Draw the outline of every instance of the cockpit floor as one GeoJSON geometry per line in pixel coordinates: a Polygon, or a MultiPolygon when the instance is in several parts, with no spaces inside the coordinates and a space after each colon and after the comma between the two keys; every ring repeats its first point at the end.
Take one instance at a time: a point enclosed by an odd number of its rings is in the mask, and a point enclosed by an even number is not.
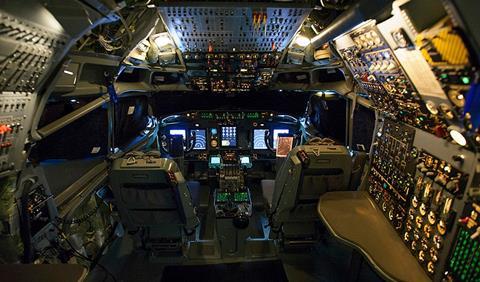
{"type": "MultiPolygon", "coordinates": [[[[252,260],[241,258],[232,259],[187,261],[182,257],[177,256],[152,258],[148,253],[142,251],[134,250],[132,240],[127,236],[118,240],[111,245],[110,249],[100,262],[105,267],[115,276],[115,280],[99,267],[95,268],[90,274],[86,282],[106,281],[110,282],[117,281],[163,281],[207,281],[218,282],[223,281],[222,274],[226,281],[273,281],[268,279],[262,280],[262,276],[253,277],[243,272],[264,272],[258,275],[268,274],[268,277],[281,277],[278,272],[284,271],[287,280],[276,280],[274,281],[306,282],[339,282],[348,281],[351,270],[349,266],[353,250],[336,241],[326,233],[323,239],[311,248],[296,251],[282,252],[275,258],[252,260]],[[184,276],[175,276],[188,273],[187,269],[193,271],[190,279],[182,280],[184,276]],[[171,274],[171,271],[177,271],[186,273],[171,274]],[[207,280],[202,280],[202,275],[207,278],[207,280]],[[278,267],[279,263],[284,267],[278,267]]],[[[384,281],[376,275],[367,263],[363,262],[358,273],[357,282],[369,282],[384,281]]]]}
{"type": "Polygon", "coordinates": [[[208,282],[212,281],[219,282],[235,282],[252,281],[281,282],[286,282],[288,281],[282,262],[279,260],[270,260],[268,261],[262,261],[246,262],[222,264],[196,265],[178,265],[166,266],[163,271],[161,282],[170,282],[191,281],[193,277],[196,282],[208,282]]]}

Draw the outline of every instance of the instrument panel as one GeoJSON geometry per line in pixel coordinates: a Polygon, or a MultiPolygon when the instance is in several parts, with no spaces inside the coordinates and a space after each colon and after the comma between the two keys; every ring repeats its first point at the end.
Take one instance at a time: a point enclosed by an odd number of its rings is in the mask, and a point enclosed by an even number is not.
{"type": "Polygon", "coordinates": [[[269,111],[193,111],[165,117],[162,120],[161,128],[159,133],[163,140],[175,135],[181,135],[184,142],[185,155],[187,159],[192,159],[207,160],[208,155],[216,154],[222,151],[235,151],[243,153],[246,151],[252,152],[253,159],[271,158],[275,158],[275,151],[279,135],[290,135],[294,136],[297,132],[298,126],[298,120],[294,117],[288,115],[284,115],[269,111]],[[189,146],[192,150],[187,150],[189,146]]]}

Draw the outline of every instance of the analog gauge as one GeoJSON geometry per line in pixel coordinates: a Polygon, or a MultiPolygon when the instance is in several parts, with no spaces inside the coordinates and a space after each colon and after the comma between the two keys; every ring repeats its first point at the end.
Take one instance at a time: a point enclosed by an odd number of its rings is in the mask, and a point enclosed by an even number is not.
{"type": "Polygon", "coordinates": [[[437,115],[438,114],[438,110],[436,104],[432,101],[428,100],[426,103],[426,107],[429,112],[433,115],[437,115]]]}
{"type": "Polygon", "coordinates": [[[435,266],[433,262],[431,260],[429,263],[428,261],[427,268],[428,272],[432,274],[435,272],[435,266]]]}
{"type": "Polygon", "coordinates": [[[423,250],[421,250],[418,255],[418,258],[420,262],[424,262],[425,258],[425,254],[423,250]]]}
{"type": "Polygon", "coordinates": [[[411,250],[416,251],[417,249],[417,242],[416,241],[412,241],[411,246],[411,250]]]}
{"type": "Polygon", "coordinates": [[[438,260],[438,252],[433,248],[431,249],[430,250],[430,256],[433,262],[439,261],[438,260]]]}
{"type": "Polygon", "coordinates": [[[430,226],[431,225],[425,224],[423,230],[426,238],[430,238],[431,236],[432,231],[432,227],[430,226]]]}
{"type": "Polygon", "coordinates": [[[412,201],[412,206],[415,208],[419,207],[418,206],[418,201],[416,196],[413,196],[412,201]]]}
{"type": "Polygon", "coordinates": [[[446,231],[446,225],[444,221],[442,220],[441,219],[437,225],[437,229],[439,233],[439,234],[444,235],[445,235],[446,231]]]}
{"type": "Polygon", "coordinates": [[[415,220],[417,228],[420,229],[421,229],[422,225],[423,225],[423,221],[422,217],[418,216],[417,216],[415,220]]]}
{"type": "Polygon", "coordinates": [[[441,236],[437,235],[434,235],[433,238],[433,242],[436,248],[436,249],[440,249],[442,245],[442,240],[441,236]]]}
{"type": "Polygon", "coordinates": [[[218,141],[216,139],[212,139],[210,143],[210,145],[212,148],[216,148],[218,145],[218,141]]]}
{"type": "Polygon", "coordinates": [[[428,221],[431,225],[435,224],[436,220],[436,216],[434,212],[432,211],[430,211],[428,215],[428,221]]]}
{"type": "Polygon", "coordinates": [[[426,206],[423,202],[420,206],[419,210],[421,215],[424,216],[425,216],[425,215],[427,211],[427,210],[426,206]]]}

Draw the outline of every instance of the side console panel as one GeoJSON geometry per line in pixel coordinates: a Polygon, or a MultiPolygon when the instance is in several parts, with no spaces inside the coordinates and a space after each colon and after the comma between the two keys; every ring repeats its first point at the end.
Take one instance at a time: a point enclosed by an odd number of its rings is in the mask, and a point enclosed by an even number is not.
{"type": "Polygon", "coordinates": [[[478,152],[480,145],[478,99],[477,62],[457,21],[443,9],[441,1],[406,1],[393,1],[392,16],[383,22],[367,21],[335,39],[333,44],[359,87],[359,95],[369,98],[379,113],[379,123],[372,148],[372,161],[367,190],[418,262],[433,281],[479,281],[480,275],[478,244],[480,230],[478,216],[480,209],[478,194],[479,179],[478,152]],[[431,12],[424,10],[433,5],[431,12]]]}
{"type": "MultiPolygon", "coordinates": [[[[473,206],[471,202],[467,187],[471,186],[472,176],[475,172],[477,158],[475,154],[459,146],[438,138],[418,129],[395,122],[387,118],[383,118],[374,140],[372,155],[372,166],[368,180],[368,191],[404,242],[406,246],[431,278],[435,281],[441,280],[446,273],[452,277],[460,273],[454,274],[447,271],[463,271],[457,263],[458,259],[451,260],[452,247],[456,241],[461,240],[456,238],[460,226],[468,226],[467,231],[475,240],[476,224],[469,217],[476,218],[475,212],[471,212],[473,206]],[[463,212],[466,205],[468,211],[463,212]]],[[[465,229],[461,235],[466,236],[465,229]]],[[[459,281],[475,281],[462,279],[459,281]]],[[[470,268],[466,271],[476,271],[470,268]]],[[[472,276],[477,274],[467,274],[472,276]]]]}
{"type": "Polygon", "coordinates": [[[10,1],[0,9],[0,173],[4,175],[19,170],[25,158],[24,146],[31,123],[38,91],[52,66],[57,62],[56,57],[57,51],[64,47],[67,39],[62,28],[51,14],[37,2],[31,1],[24,2],[10,1]],[[31,5],[27,10],[25,4],[31,5]]]}

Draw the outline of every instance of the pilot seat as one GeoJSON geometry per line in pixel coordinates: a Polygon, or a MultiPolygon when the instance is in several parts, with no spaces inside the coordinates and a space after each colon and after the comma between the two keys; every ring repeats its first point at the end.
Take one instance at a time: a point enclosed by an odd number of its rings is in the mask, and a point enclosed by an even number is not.
{"type": "Polygon", "coordinates": [[[158,151],[146,152],[131,152],[124,157],[115,160],[111,169],[110,182],[122,222],[129,234],[135,234],[134,238],[146,249],[156,254],[176,252],[181,252],[184,238],[193,234],[196,227],[199,223],[186,182],[176,163],[169,159],[161,158],[158,151]]]}

